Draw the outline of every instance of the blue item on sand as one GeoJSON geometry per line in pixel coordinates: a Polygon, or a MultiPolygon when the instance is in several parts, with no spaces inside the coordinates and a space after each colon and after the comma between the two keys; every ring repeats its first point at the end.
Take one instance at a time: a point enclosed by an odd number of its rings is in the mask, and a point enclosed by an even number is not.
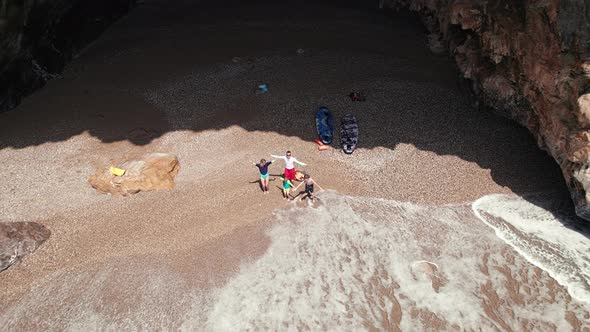
{"type": "Polygon", "coordinates": [[[321,106],[316,114],[316,123],[318,134],[323,144],[331,144],[333,137],[333,117],[331,111],[327,107],[321,106]]]}

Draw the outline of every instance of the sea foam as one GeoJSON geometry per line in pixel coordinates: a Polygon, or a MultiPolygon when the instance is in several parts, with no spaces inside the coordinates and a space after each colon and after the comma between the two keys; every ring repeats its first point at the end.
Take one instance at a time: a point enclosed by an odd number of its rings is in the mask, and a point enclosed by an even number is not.
{"type": "Polygon", "coordinates": [[[572,297],[585,302],[590,302],[590,224],[570,215],[556,211],[549,211],[539,206],[530,201],[518,196],[500,195],[489,195],[481,198],[474,202],[472,206],[474,213],[484,222],[495,230],[497,236],[510,245],[524,257],[532,263],[549,273],[557,282],[567,288],[572,297]]]}
{"type": "Polygon", "coordinates": [[[457,327],[469,330],[501,330],[505,326],[519,327],[531,322],[545,329],[572,330],[565,318],[568,308],[562,291],[549,300],[539,294],[550,293],[544,287],[551,282],[547,274],[539,275],[474,216],[469,205],[436,207],[369,198],[352,198],[328,192],[319,207],[294,207],[277,211],[275,224],[267,231],[272,241],[266,253],[255,262],[242,266],[241,271],[216,293],[215,302],[206,324],[206,330],[323,330],[356,331],[374,328],[380,330],[451,330],[457,327]],[[523,301],[513,300],[509,283],[523,284],[536,278],[538,289],[515,295],[525,297],[523,301]],[[501,271],[516,271],[509,277],[501,271]],[[488,293],[483,289],[490,284],[488,293]]]}

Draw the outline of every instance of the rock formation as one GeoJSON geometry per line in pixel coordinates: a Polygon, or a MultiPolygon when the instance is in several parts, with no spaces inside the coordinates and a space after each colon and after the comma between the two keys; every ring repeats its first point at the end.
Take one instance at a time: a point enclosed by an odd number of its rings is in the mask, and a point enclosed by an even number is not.
{"type": "Polygon", "coordinates": [[[57,76],[62,72],[66,63],[88,43],[93,40],[108,26],[118,18],[127,13],[134,4],[136,0],[114,0],[92,1],[73,0],[55,1],[27,1],[5,0],[0,2],[0,112],[12,109],[20,103],[21,98],[28,95],[45,84],[48,80],[57,76]]]}
{"type": "Polygon", "coordinates": [[[25,256],[35,251],[50,235],[50,231],[42,225],[34,222],[0,222],[0,272],[21,260],[25,256]]]}
{"type": "Polygon", "coordinates": [[[590,221],[590,4],[588,0],[511,1],[455,0],[385,0],[382,6],[396,9],[404,7],[419,13],[430,34],[428,40],[433,51],[440,51],[444,47],[455,60],[462,75],[469,81],[471,89],[478,98],[481,105],[513,119],[529,129],[537,140],[539,146],[553,156],[561,167],[579,216],[590,221]]]}
{"type": "Polygon", "coordinates": [[[150,153],[137,160],[129,160],[116,165],[117,167],[125,170],[124,176],[116,176],[110,173],[109,167],[100,170],[89,178],[89,182],[91,186],[100,192],[123,196],[137,193],[141,191],[145,191],[161,189],[170,189],[174,187],[174,178],[178,174],[180,167],[176,156],[164,153],[150,153]]]}

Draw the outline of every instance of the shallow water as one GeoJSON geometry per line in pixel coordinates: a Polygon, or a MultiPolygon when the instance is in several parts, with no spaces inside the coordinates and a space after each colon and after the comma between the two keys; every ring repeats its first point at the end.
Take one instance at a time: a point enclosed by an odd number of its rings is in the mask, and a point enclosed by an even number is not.
{"type": "MultiPolygon", "coordinates": [[[[258,330],[262,329],[361,330],[369,328],[384,330],[422,330],[426,329],[449,330],[457,327],[467,330],[530,327],[535,326],[543,330],[571,330],[572,326],[566,318],[569,311],[581,317],[587,316],[588,305],[570,299],[568,294],[557,289],[548,274],[537,269],[501,241],[465,205],[438,207],[430,207],[379,199],[346,197],[331,193],[326,195],[320,208],[296,207],[276,212],[276,223],[267,231],[273,243],[259,260],[242,268],[239,274],[218,291],[216,303],[207,321],[207,330],[258,330]]],[[[504,211],[525,215],[535,212],[534,218],[544,213],[517,197],[500,197],[493,196],[479,200],[473,209],[505,210],[498,203],[514,203],[504,211]]],[[[583,257],[566,265],[579,277],[574,280],[586,278],[587,264],[583,257]]],[[[579,238],[572,249],[587,255],[588,239],[579,238]]],[[[553,237],[576,236],[566,229],[554,230],[553,237]]],[[[561,264],[543,265],[554,276],[561,264]]],[[[508,214],[506,223],[521,221],[508,214]]],[[[544,246],[536,242],[530,251],[544,246]]],[[[583,293],[577,284],[573,293],[583,293]]],[[[561,242],[564,252],[569,244],[561,242]]],[[[541,218],[540,222],[551,222],[541,218]]]]}
{"type": "MultiPolygon", "coordinates": [[[[219,278],[206,264],[186,261],[195,268],[187,274],[170,266],[166,257],[122,258],[108,262],[61,270],[39,281],[17,304],[6,310],[0,318],[0,324],[10,329],[113,330],[142,328],[220,331],[253,330],[332,330],[336,331],[383,330],[507,330],[572,331],[590,327],[590,304],[583,301],[588,293],[588,240],[582,233],[560,225],[549,212],[517,196],[487,196],[470,205],[427,206],[382,199],[345,196],[329,190],[317,206],[293,205],[277,210],[265,231],[270,243],[257,256],[246,259],[226,277],[219,278]],[[48,321],[38,321],[36,317],[53,317],[48,321]],[[560,287],[551,276],[568,288],[560,287]],[[532,222],[543,224],[534,229],[532,222]]],[[[219,262],[235,254],[223,244],[206,255],[219,262]]],[[[242,233],[236,235],[254,241],[266,235],[242,233]]]]}
{"type": "MultiPolygon", "coordinates": [[[[571,296],[581,301],[590,303],[590,224],[576,217],[560,211],[549,211],[531,202],[516,196],[500,195],[489,195],[482,198],[473,203],[472,207],[475,214],[496,232],[497,236],[509,244],[520,254],[532,263],[546,271],[562,285],[566,286],[571,296]]],[[[535,200],[543,199],[542,195],[535,198],[535,200]]]]}

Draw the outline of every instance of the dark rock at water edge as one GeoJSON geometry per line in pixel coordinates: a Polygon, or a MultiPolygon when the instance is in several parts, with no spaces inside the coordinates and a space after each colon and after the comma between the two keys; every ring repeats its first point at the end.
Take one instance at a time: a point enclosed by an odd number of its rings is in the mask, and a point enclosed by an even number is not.
{"type": "Polygon", "coordinates": [[[25,256],[34,252],[44,241],[48,239],[51,233],[45,226],[35,222],[0,222],[0,272],[21,260],[25,256]]]}
{"type": "Polygon", "coordinates": [[[0,3],[0,112],[7,111],[17,106],[23,98],[41,87],[49,80],[58,76],[68,62],[90,42],[95,39],[113,22],[127,13],[135,4],[136,0],[112,0],[94,1],[82,0],[30,1],[5,0],[0,3]]]}

